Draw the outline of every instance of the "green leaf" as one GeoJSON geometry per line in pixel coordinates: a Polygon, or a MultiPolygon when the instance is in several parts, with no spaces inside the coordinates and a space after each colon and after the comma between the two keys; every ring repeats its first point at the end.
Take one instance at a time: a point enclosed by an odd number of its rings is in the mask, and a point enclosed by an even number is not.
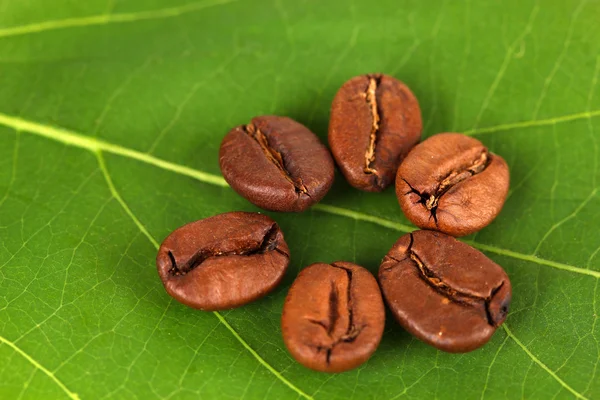
{"type": "Polygon", "coordinates": [[[94,398],[396,399],[401,397],[455,399],[502,398],[600,398],[600,292],[600,194],[599,146],[600,138],[600,9],[596,1],[386,1],[134,0],[0,1],[0,399],[94,398]],[[266,298],[239,309],[218,313],[198,312],[172,301],[162,287],[153,264],[157,244],[177,226],[225,211],[258,210],[227,187],[220,175],[217,158],[220,139],[229,129],[261,114],[285,114],[307,125],[325,142],[330,102],[339,86],[351,76],[376,71],[390,73],[409,84],[421,102],[426,136],[446,130],[472,134],[509,162],[512,182],[510,196],[498,220],[466,240],[507,269],[514,287],[512,310],[505,324],[484,348],[462,355],[441,353],[411,337],[390,318],[380,347],[370,361],[354,371],[333,375],[312,372],[297,364],[285,351],[278,323],[286,291],[300,269],[315,261],[351,260],[376,272],[381,258],[401,234],[413,229],[402,214],[392,189],[378,195],[352,190],[340,176],[323,202],[304,214],[272,214],[284,231],[293,256],[284,284],[266,298]]]}

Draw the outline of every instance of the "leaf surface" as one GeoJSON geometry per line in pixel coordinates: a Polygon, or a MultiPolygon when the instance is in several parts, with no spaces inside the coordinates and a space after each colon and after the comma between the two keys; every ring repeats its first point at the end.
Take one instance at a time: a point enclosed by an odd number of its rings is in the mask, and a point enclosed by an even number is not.
{"type": "Polygon", "coordinates": [[[358,399],[599,398],[600,222],[599,169],[600,113],[600,9],[597,2],[465,1],[373,1],[151,0],[29,1],[0,1],[0,398],[133,398],[358,399]],[[501,214],[489,227],[465,239],[505,268],[513,284],[513,306],[506,323],[482,349],[463,355],[441,353],[406,334],[390,317],[379,351],[363,366],[345,374],[327,375],[306,370],[287,355],[278,323],[285,294],[298,271],[312,262],[354,261],[376,273],[381,258],[400,235],[413,229],[401,212],[392,189],[380,194],[357,192],[339,177],[323,202],[304,214],[272,214],[282,227],[292,254],[292,265],[282,285],[268,297],[239,309],[218,313],[196,312],[168,298],[153,265],[157,246],[176,226],[230,210],[258,210],[227,187],[220,176],[217,153],[221,138],[231,128],[262,114],[287,115],[305,124],[325,142],[331,100],[342,82],[355,75],[378,71],[392,74],[410,85],[421,103],[426,136],[447,130],[472,134],[506,159],[511,169],[511,193],[501,214]]]}

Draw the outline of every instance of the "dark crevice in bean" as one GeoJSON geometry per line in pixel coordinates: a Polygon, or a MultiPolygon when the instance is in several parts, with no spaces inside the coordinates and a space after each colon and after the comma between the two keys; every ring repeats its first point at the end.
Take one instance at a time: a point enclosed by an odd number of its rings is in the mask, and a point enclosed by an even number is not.
{"type": "Polygon", "coordinates": [[[462,169],[450,172],[438,185],[438,187],[431,193],[425,192],[421,192],[415,189],[406,179],[402,178],[404,182],[408,185],[411,190],[404,195],[415,193],[421,198],[417,203],[423,204],[430,212],[431,216],[434,220],[436,225],[438,224],[437,217],[437,209],[440,198],[455,185],[473,176],[482,172],[489,165],[491,158],[485,150],[467,167],[462,169]]]}
{"type": "Polygon", "coordinates": [[[382,77],[378,75],[369,76],[369,84],[365,93],[364,94],[367,103],[370,109],[372,117],[372,125],[370,133],[370,141],[365,154],[365,163],[364,172],[367,174],[376,174],[377,170],[371,167],[375,159],[375,152],[377,141],[377,137],[380,128],[379,123],[381,119],[381,111],[378,104],[376,91],[382,77]]]}
{"type": "MultiPolygon", "coordinates": [[[[352,271],[349,269],[334,263],[330,265],[336,268],[342,269],[346,272],[348,280],[347,289],[347,302],[348,322],[348,326],[345,334],[339,338],[331,345],[331,349],[329,352],[338,344],[343,342],[350,343],[354,341],[358,336],[364,327],[364,326],[357,327],[354,323],[353,316],[353,305],[352,290],[352,271]]],[[[326,362],[329,363],[329,358],[326,362]]]]}
{"type": "Polygon", "coordinates": [[[494,318],[491,312],[490,308],[490,304],[492,300],[496,294],[504,285],[504,280],[497,287],[492,290],[491,294],[485,301],[485,306],[486,316],[489,324],[497,328],[500,324],[496,321],[504,321],[508,309],[506,305],[503,305],[498,316],[500,318],[494,318]]]}
{"type": "Polygon", "coordinates": [[[410,234],[411,241],[406,251],[407,255],[411,259],[418,270],[421,278],[425,282],[436,291],[449,300],[465,306],[475,306],[482,305],[485,310],[488,323],[496,328],[497,325],[492,317],[489,306],[495,294],[500,290],[504,283],[503,281],[498,287],[493,289],[488,297],[481,297],[454,289],[451,287],[433,272],[419,257],[412,249],[413,240],[413,235],[410,234]]]}
{"type": "Polygon", "coordinates": [[[253,253],[245,253],[245,255],[264,253],[268,251],[277,250],[278,241],[277,240],[278,233],[279,227],[275,222],[270,228],[265,235],[260,245],[257,250],[253,253]]]}
{"type": "MultiPolygon", "coordinates": [[[[343,342],[350,343],[354,341],[360,334],[364,326],[357,327],[354,323],[353,318],[353,303],[351,291],[352,281],[352,271],[342,266],[334,264],[329,264],[333,267],[341,269],[345,271],[348,279],[347,295],[347,300],[348,326],[345,333],[338,338],[334,340],[332,344],[328,346],[316,346],[317,353],[326,350],[326,362],[329,366],[332,350],[339,344],[343,342]]],[[[331,290],[329,296],[329,301],[328,324],[318,320],[312,319],[308,319],[308,321],[320,326],[326,331],[330,338],[339,319],[339,294],[333,281],[331,283],[331,290]]]]}
{"type": "Polygon", "coordinates": [[[320,326],[325,330],[329,332],[329,327],[322,321],[316,320],[311,318],[307,318],[307,319],[309,322],[320,326]]]}
{"type": "MultiPolygon", "coordinates": [[[[400,263],[402,261],[390,256],[391,255],[387,255],[383,257],[382,263],[384,263],[388,260],[392,260],[396,262],[396,263],[400,263]]],[[[381,270],[383,271],[388,271],[393,269],[397,267],[397,264],[393,264],[391,265],[386,267],[381,270]]]]}
{"type": "Polygon", "coordinates": [[[168,251],[168,255],[172,265],[172,267],[169,271],[170,274],[175,275],[181,275],[177,267],[175,258],[172,252],[173,251],[168,251]]]}
{"type": "Polygon", "coordinates": [[[283,155],[275,149],[270,146],[267,136],[252,124],[244,125],[244,131],[253,139],[258,143],[268,160],[272,162],[277,167],[287,181],[288,181],[293,185],[298,196],[305,195],[310,197],[308,190],[303,183],[302,178],[294,178],[286,168],[285,164],[284,155],[283,155]]]}
{"type": "Polygon", "coordinates": [[[485,150],[479,157],[475,159],[469,167],[449,173],[440,183],[434,194],[431,194],[425,205],[430,210],[437,208],[439,198],[445,194],[450,188],[466,179],[483,171],[489,163],[490,158],[485,150]]]}
{"type": "Polygon", "coordinates": [[[218,249],[202,249],[195,254],[186,262],[181,265],[177,265],[174,254],[170,250],[168,253],[172,266],[169,270],[169,274],[176,276],[183,276],[199,266],[208,259],[214,257],[237,255],[249,256],[257,254],[263,254],[270,251],[275,251],[287,257],[289,257],[286,253],[277,248],[279,243],[278,238],[279,226],[275,223],[269,229],[258,246],[233,250],[234,251],[223,252],[218,249]]]}
{"type": "Polygon", "coordinates": [[[330,335],[334,328],[336,324],[339,317],[338,306],[339,301],[338,296],[337,289],[336,291],[335,283],[331,280],[331,288],[329,296],[329,325],[327,331],[328,335],[330,335]]]}
{"type": "Polygon", "coordinates": [[[284,304],[281,323],[284,342],[294,358],[307,367],[319,371],[335,373],[351,369],[365,362],[373,353],[377,347],[383,333],[385,321],[385,312],[380,290],[376,280],[368,270],[349,262],[337,261],[333,263],[316,263],[304,268],[292,285],[284,304]]]}
{"type": "Polygon", "coordinates": [[[326,354],[326,364],[328,365],[330,364],[330,360],[332,351],[333,344],[332,347],[327,349],[326,354]]]}
{"type": "MultiPolygon", "coordinates": [[[[352,271],[349,269],[332,263],[331,265],[336,268],[343,269],[346,273],[348,278],[347,293],[347,300],[348,322],[348,326],[345,337],[344,341],[347,341],[347,338],[352,337],[354,333],[358,329],[354,326],[353,315],[353,302],[351,289],[352,285],[352,271]]],[[[354,337],[352,340],[354,340],[355,336],[354,337]]],[[[358,333],[355,334],[358,335],[358,333]]]]}
{"type": "MultiPolygon", "coordinates": [[[[413,193],[417,194],[420,198],[417,202],[418,204],[422,204],[425,206],[426,202],[431,197],[425,193],[422,193],[415,189],[406,179],[402,178],[403,181],[408,185],[411,190],[405,193],[404,195],[407,195],[413,193]]],[[[432,210],[431,211],[430,215],[430,219],[433,218],[436,226],[438,225],[437,216],[437,206],[436,209],[432,210]]]]}

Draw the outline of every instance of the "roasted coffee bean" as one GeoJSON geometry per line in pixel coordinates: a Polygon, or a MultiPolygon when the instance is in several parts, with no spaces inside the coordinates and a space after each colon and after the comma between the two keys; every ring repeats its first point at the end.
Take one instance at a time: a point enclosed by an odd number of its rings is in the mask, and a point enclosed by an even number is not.
{"type": "Polygon", "coordinates": [[[500,212],[507,196],[509,185],[509,172],[507,164],[502,157],[492,153],[476,139],[458,133],[444,133],[432,136],[415,147],[404,160],[398,171],[396,182],[396,193],[403,211],[408,218],[420,228],[437,230],[455,236],[463,236],[476,232],[489,224],[500,212]]]}
{"type": "Polygon", "coordinates": [[[385,320],[384,307],[379,287],[375,279],[369,271],[352,263],[339,261],[331,264],[318,263],[313,264],[301,271],[291,287],[284,304],[281,324],[284,342],[292,356],[303,365],[314,370],[326,372],[341,372],[354,368],[363,363],[374,353],[382,336],[385,320]]]}
{"type": "Polygon", "coordinates": [[[161,245],[157,257],[158,273],[167,292],[178,301],[193,308],[210,311],[237,307],[262,297],[275,288],[282,278],[289,262],[289,250],[279,226],[269,217],[257,213],[241,212],[230,212],[193,222],[177,229],[168,236],[161,245]]]}
{"type": "Polygon", "coordinates": [[[404,328],[421,340],[439,349],[450,352],[465,352],[473,350],[485,344],[506,318],[511,300],[511,282],[503,269],[480,252],[448,235],[438,232],[421,230],[402,236],[384,258],[379,271],[379,280],[384,297],[393,315],[404,328]]]}
{"type": "Polygon", "coordinates": [[[383,190],[393,183],[400,162],[413,146],[419,141],[422,128],[421,113],[417,99],[405,84],[390,76],[379,74],[370,74],[352,78],[340,88],[333,101],[331,112],[329,130],[329,143],[334,157],[341,171],[349,183],[356,188],[367,191],[377,192],[383,190]]]}
{"type": "Polygon", "coordinates": [[[224,177],[234,190],[254,204],[264,209],[275,211],[303,211],[323,198],[332,185],[334,177],[334,165],[329,151],[310,130],[301,124],[287,117],[271,116],[261,116],[253,119],[249,124],[237,127],[230,131],[222,141],[219,158],[221,170],[224,177]]]}

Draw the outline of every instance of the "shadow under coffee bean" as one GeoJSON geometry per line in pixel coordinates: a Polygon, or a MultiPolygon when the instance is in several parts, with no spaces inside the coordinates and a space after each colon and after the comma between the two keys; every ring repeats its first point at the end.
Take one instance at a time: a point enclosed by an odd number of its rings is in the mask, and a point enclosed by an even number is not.
{"type": "Polygon", "coordinates": [[[453,352],[465,352],[473,350],[485,344],[506,318],[511,300],[511,283],[505,271],[482,253],[450,236],[439,232],[421,230],[402,236],[384,258],[379,271],[379,280],[384,297],[393,315],[405,329],[421,340],[444,351],[453,352]]]}
{"type": "Polygon", "coordinates": [[[256,213],[242,212],[230,212],[187,224],[171,233],[161,244],[157,257],[158,273],[167,292],[178,301],[191,307],[209,311],[233,308],[243,305],[264,296],[277,286],[286,271],[290,259],[289,250],[279,226],[267,216],[256,213]]]}

